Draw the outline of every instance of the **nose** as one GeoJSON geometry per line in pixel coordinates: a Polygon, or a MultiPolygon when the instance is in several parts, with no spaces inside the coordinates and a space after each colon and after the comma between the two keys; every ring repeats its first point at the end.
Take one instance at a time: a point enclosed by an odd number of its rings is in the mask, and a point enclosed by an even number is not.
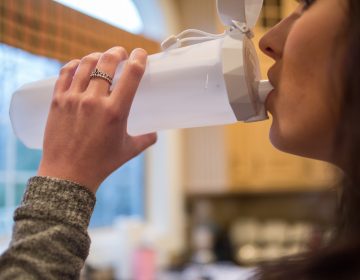
{"type": "Polygon", "coordinates": [[[268,56],[275,60],[275,61],[280,59],[282,55],[282,51],[281,42],[280,37],[277,31],[278,31],[276,27],[274,27],[264,35],[261,39],[259,43],[260,50],[268,56]]]}
{"type": "Polygon", "coordinates": [[[276,61],[282,57],[283,53],[284,46],[293,21],[291,17],[286,18],[276,25],[265,34],[260,41],[259,44],[260,49],[267,55],[276,61]]]}

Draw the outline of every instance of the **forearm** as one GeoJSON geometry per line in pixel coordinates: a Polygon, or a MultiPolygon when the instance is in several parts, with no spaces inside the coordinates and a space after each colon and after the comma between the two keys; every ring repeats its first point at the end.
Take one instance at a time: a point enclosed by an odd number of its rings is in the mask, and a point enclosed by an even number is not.
{"type": "Polygon", "coordinates": [[[34,177],[29,180],[28,187],[21,205],[14,214],[15,223],[12,240],[9,249],[0,257],[0,271],[1,279],[77,279],[89,251],[90,241],[87,231],[88,224],[95,204],[95,196],[88,190],[72,182],[40,177],[34,177]]]}

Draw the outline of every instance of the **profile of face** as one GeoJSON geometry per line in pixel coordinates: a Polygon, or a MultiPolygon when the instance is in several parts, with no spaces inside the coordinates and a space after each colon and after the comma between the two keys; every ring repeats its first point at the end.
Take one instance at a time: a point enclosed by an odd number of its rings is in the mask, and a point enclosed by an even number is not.
{"type": "Polygon", "coordinates": [[[267,108],[273,118],[270,134],[270,140],[275,147],[285,152],[331,162],[335,161],[332,157],[333,146],[337,123],[339,122],[340,107],[342,94],[342,66],[346,51],[345,29],[347,22],[347,0],[319,0],[307,1],[300,1],[298,8],[293,13],[271,29],[260,41],[260,49],[275,61],[268,73],[269,80],[275,88],[266,101],[267,108]]]}

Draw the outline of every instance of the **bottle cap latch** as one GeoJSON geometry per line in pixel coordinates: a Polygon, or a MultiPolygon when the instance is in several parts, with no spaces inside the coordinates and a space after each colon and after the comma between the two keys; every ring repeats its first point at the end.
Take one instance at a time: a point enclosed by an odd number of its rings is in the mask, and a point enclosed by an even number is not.
{"type": "Polygon", "coordinates": [[[186,46],[221,38],[234,31],[239,31],[247,35],[251,39],[253,36],[252,29],[255,25],[259,16],[263,4],[263,0],[216,0],[218,14],[223,25],[229,28],[228,30],[221,34],[214,34],[195,29],[189,29],[184,31],[177,35],[173,35],[169,37],[160,44],[163,51],[179,48],[186,46]]]}
{"type": "Polygon", "coordinates": [[[259,17],[263,4],[263,0],[216,0],[218,14],[223,25],[228,26],[233,26],[234,22],[238,22],[247,26],[249,30],[253,29],[259,17]]]}

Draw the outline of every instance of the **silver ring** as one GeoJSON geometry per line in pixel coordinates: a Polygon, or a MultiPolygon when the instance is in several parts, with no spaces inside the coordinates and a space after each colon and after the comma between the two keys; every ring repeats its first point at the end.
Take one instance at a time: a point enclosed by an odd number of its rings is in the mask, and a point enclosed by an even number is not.
{"type": "Polygon", "coordinates": [[[101,71],[97,68],[94,69],[96,70],[93,70],[90,76],[91,79],[99,78],[104,80],[108,82],[110,85],[111,87],[113,79],[110,75],[109,75],[101,71]]]}

